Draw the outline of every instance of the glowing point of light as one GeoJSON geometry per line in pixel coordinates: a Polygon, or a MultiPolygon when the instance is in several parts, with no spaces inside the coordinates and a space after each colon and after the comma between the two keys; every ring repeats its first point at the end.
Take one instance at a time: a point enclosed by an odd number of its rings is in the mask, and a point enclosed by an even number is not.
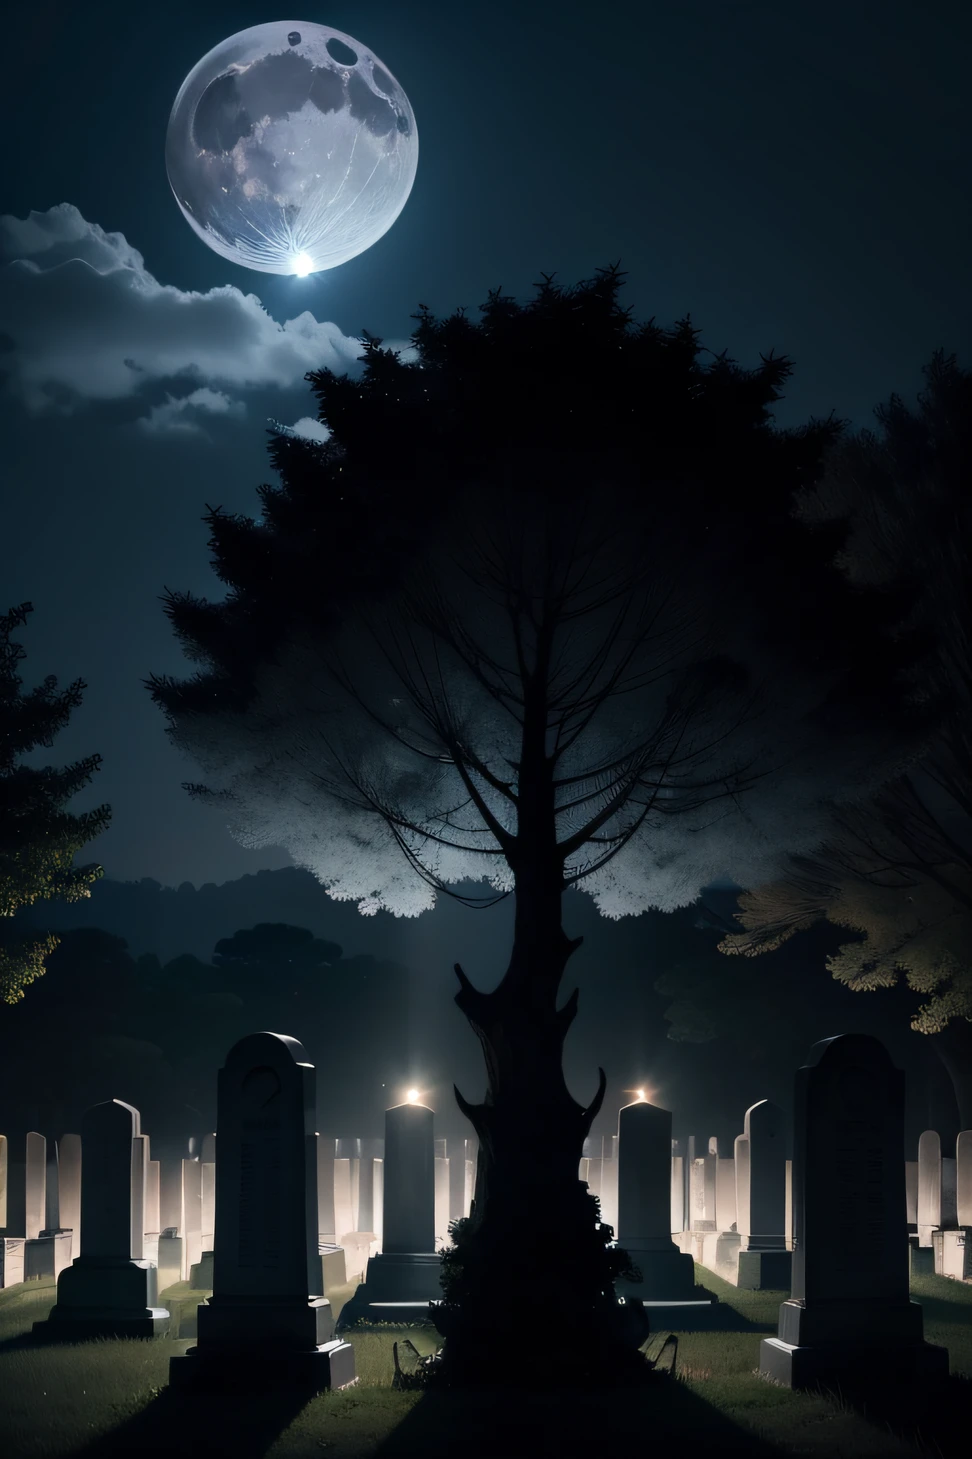
{"type": "Polygon", "coordinates": [[[637,1092],[638,1100],[642,1102],[646,1101],[647,1097],[646,1091],[643,1089],[639,1089],[637,1092]]]}
{"type": "Polygon", "coordinates": [[[297,277],[307,277],[314,269],[314,263],[310,256],[305,252],[301,252],[296,257],[294,261],[294,272],[297,277]]]}
{"type": "Polygon", "coordinates": [[[419,1098],[419,1092],[415,1089],[409,1089],[407,1092],[407,1099],[409,1103],[416,1103],[419,1098]]]}

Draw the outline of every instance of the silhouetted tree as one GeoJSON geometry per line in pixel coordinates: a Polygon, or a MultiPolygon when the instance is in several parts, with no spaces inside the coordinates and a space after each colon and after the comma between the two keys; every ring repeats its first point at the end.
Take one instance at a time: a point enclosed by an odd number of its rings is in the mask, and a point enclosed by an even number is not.
{"type": "Polygon", "coordinates": [[[338,944],[314,937],[311,930],[282,923],[260,923],[249,929],[240,929],[231,937],[218,940],[214,951],[213,964],[231,975],[234,984],[243,987],[265,985],[270,980],[284,978],[289,985],[289,991],[294,991],[309,982],[319,981],[319,975],[339,961],[343,951],[338,944]]]}
{"type": "Polygon", "coordinates": [[[934,729],[904,772],[877,793],[858,802],[834,807],[827,836],[812,854],[792,856],[782,877],[743,895],[737,920],[744,930],[724,938],[722,951],[752,955],[778,947],[795,933],[822,919],[855,933],[826,963],[836,979],[859,992],[891,987],[901,979],[927,999],[911,1020],[915,1030],[932,1035],[955,1086],[963,1128],[972,1125],[972,607],[972,374],[939,351],[924,371],[928,384],[915,414],[895,395],[876,411],[881,433],[865,430],[833,450],[821,481],[800,500],[800,516],[810,524],[846,519],[851,531],[837,562],[856,589],[873,592],[894,584],[907,588],[912,608],[902,628],[923,646],[910,672],[912,694],[938,711],[934,729]]]}
{"type": "MultiPolygon", "coordinates": [[[[53,896],[72,901],[88,896],[91,883],[103,874],[98,865],[74,866],[74,858],[84,845],[107,827],[111,811],[106,805],[78,815],[68,812],[64,807],[90,780],[102,761],[96,754],[61,769],[24,765],[21,757],[39,747],[49,748],[80,702],[85,685],[80,679],[61,691],[52,675],[26,693],[18,669],[26,653],[10,636],[25,623],[33,605],[25,603],[0,616],[0,919],[12,918],[19,909],[53,896]]],[[[23,999],[25,987],[43,975],[45,959],[57,945],[56,936],[31,934],[8,922],[0,923],[0,999],[11,1004],[23,999]]]]}
{"type": "Polygon", "coordinates": [[[456,1098],[481,1139],[476,1198],[449,1313],[440,1313],[450,1374],[467,1382],[489,1374],[508,1335],[496,1291],[532,1292],[538,1279],[522,1232],[544,1229],[543,1320],[558,1341],[521,1369],[527,1380],[567,1359],[577,1379],[627,1371],[605,1228],[591,1247],[597,1208],[578,1180],[578,1159],[605,1090],[582,1106],[565,1084],[561,1055],[578,996],[556,1006],[562,975],[576,945],[561,925],[564,888],[582,886],[608,917],[688,904],[707,880],[741,863],[747,876],[778,865],[781,848],[819,840],[813,808],[822,790],[880,774],[902,731],[887,701],[893,654],[873,653],[862,668],[856,649],[888,607],[855,602],[829,562],[841,532],[811,537],[790,518],[793,491],[814,481],[825,445],[841,434],[835,421],[776,431],[769,414],[792,367],[772,355],[751,373],[721,354],[704,365],[693,325],[633,327],[617,300],[621,275],[613,268],[570,290],[545,280],[528,307],[492,292],[476,326],[461,312],[440,322],[422,305],[410,363],[366,335],[361,378],[309,375],[330,439],[323,445],[274,431],[269,452],[283,484],[261,487],[262,520],[208,511],[215,570],[229,592],[221,603],[169,591],[165,611],[198,673],[188,681],[149,680],[175,742],[194,756],[210,783],[190,789],[215,801],[245,844],[282,844],[339,899],[357,899],[360,911],[417,915],[464,878],[481,876],[516,903],[511,962],[494,991],[477,991],[457,964],[458,1004],[483,1044],[488,1084],[483,1103],[456,1098]]]}

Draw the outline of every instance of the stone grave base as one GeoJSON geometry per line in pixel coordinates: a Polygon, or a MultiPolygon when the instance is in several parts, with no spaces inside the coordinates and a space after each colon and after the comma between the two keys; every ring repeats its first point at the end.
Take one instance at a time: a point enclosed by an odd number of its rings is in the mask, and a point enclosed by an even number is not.
{"type": "Polygon", "coordinates": [[[354,1350],[350,1344],[339,1340],[332,1340],[310,1350],[277,1350],[255,1345],[228,1350],[201,1350],[198,1346],[170,1358],[169,1381],[171,1387],[209,1391],[249,1392],[283,1388],[311,1394],[346,1387],[356,1382],[354,1350]]]}
{"type": "Polygon", "coordinates": [[[765,1251],[752,1251],[740,1249],[738,1253],[735,1285],[739,1288],[753,1290],[774,1290],[789,1291],[791,1287],[792,1253],[784,1249],[765,1251]]]}
{"type": "Polygon", "coordinates": [[[158,1305],[157,1268],[146,1261],[115,1261],[81,1257],[60,1273],[57,1282],[57,1300],[46,1321],[34,1323],[34,1330],[45,1335],[84,1338],[100,1336],[135,1337],[156,1337],[168,1331],[170,1313],[158,1305]]]}
{"type": "Polygon", "coordinates": [[[23,1282],[25,1263],[25,1238],[0,1237],[0,1288],[8,1287],[23,1282]]]}
{"type": "Polygon", "coordinates": [[[214,1254],[212,1250],[204,1250],[201,1254],[200,1261],[191,1268],[190,1279],[190,1288],[197,1290],[213,1290],[213,1262],[214,1254]]]}
{"type": "Polygon", "coordinates": [[[199,1340],[205,1359],[212,1353],[234,1352],[243,1357],[255,1350],[274,1352],[315,1352],[334,1338],[335,1326],[330,1302],[321,1296],[300,1300],[211,1297],[199,1305],[197,1315],[199,1340]]]}
{"type": "Polygon", "coordinates": [[[693,1299],[695,1288],[695,1264],[692,1256],[681,1251],[671,1242],[667,1250],[643,1250],[634,1245],[624,1243],[624,1249],[641,1273],[641,1281],[636,1283],[625,1280],[615,1282],[618,1296],[637,1298],[649,1303],[689,1301],[693,1299]]]}
{"type": "Polygon", "coordinates": [[[58,1277],[63,1270],[71,1264],[73,1236],[69,1230],[44,1232],[40,1237],[27,1240],[25,1244],[24,1279],[52,1276],[58,1277]]]}
{"type": "Polygon", "coordinates": [[[972,1227],[964,1227],[959,1229],[935,1231],[933,1239],[934,1271],[939,1275],[962,1281],[972,1280],[972,1227]]]}
{"type": "Polygon", "coordinates": [[[158,1287],[161,1292],[168,1287],[181,1281],[183,1266],[183,1241],[181,1237],[161,1235],[158,1241],[158,1287]]]}
{"type": "Polygon", "coordinates": [[[359,1285],[353,1297],[343,1308],[338,1326],[342,1331],[360,1320],[385,1321],[419,1321],[427,1319],[429,1302],[443,1299],[440,1281],[441,1258],[435,1253],[383,1253],[369,1259],[365,1282],[359,1285]]]}
{"type": "Polygon", "coordinates": [[[327,1297],[336,1289],[347,1285],[348,1277],[344,1247],[322,1243],[320,1247],[323,1294],[327,1297]]]}
{"type": "Polygon", "coordinates": [[[919,1246],[917,1236],[911,1236],[909,1240],[910,1277],[929,1275],[935,1274],[934,1248],[930,1246],[919,1246]]]}
{"type": "Polygon", "coordinates": [[[738,1256],[742,1238],[738,1233],[732,1231],[705,1234],[701,1240],[701,1253],[697,1259],[699,1263],[731,1284],[736,1285],[738,1270],[738,1256]]]}
{"type": "Polygon", "coordinates": [[[885,1388],[890,1385],[942,1379],[949,1375],[948,1349],[922,1342],[891,1347],[864,1342],[815,1346],[796,1346],[774,1338],[761,1340],[759,1371],[762,1376],[794,1389],[832,1386],[838,1389],[876,1387],[885,1388]]]}

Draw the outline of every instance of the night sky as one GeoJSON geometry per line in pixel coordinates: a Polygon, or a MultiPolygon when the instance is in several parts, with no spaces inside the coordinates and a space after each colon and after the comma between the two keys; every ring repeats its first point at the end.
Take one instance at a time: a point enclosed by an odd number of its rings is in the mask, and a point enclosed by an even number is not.
{"type": "Polygon", "coordinates": [[[797,368],[776,420],[785,425],[832,411],[859,426],[894,389],[911,402],[935,347],[972,356],[969,56],[972,52],[972,8],[898,0],[739,3],[727,0],[624,4],[335,3],[310,17],[355,36],[390,67],[409,95],[420,133],[418,177],[404,213],[379,243],[341,268],[303,280],[253,273],[224,262],[191,234],[170,193],[162,157],[169,109],[186,72],[221,38],[277,16],[264,5],[178,1],[145,9],[100,1],[95,7],[45,3],[18,20],[5,73],[6,115],[20,141],[7,141],[0,198],[3,503],[0,556],[3,608],[30,599],[25,679],[84,677],[86,701],[56,745],[56,762],[100,751],[105,766],[77,808],[109,800],[114,824],[89,850],[111,877],[203,883],[290,861],[285,852],[247,851],[178,788],[196,772],[170,749],[142,679],[185,669],[158,600],[164,587],[213,592],[202,516],[206,503],[255,512],[255,488],[271,476],[264,448],[269,417],[292,425],[313,411],[305,370],[349,367],[361,329],[405,343],[420,300],[441,316],[464,304],[472,316],[493,286],[526,300],[542,270],[569,284],[618,259],[629,276],[622,302],[665,325],[690,312],[706,345],[750,367],[771,350],[791,356],[797,368]]]}

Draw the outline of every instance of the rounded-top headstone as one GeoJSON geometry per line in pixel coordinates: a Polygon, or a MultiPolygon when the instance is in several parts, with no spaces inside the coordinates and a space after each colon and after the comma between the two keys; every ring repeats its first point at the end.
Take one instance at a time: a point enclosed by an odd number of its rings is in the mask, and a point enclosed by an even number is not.
{"type": "Polygon", "coordinates": [[[671,1246],[671,1175],[672,1113],[641,1099],[621,1108],[619,1115],[618,1144],[618,1242],[637,1245],[652,1241],[671,1246]]]}
{"type": "Polygon", "coordinates": [[[797,1077],[797,1140],[793,1171],[794,1233],[793,1297],[813,1301],[908,1302],[904,1146],[904,1078],[878,1039],[858,1034],[835,1037],[815,1044],[797,1077]]]}
{"type": "Polygon", "coordinates": [[[305,1298],[320,1286],[320,1263],[317,1250],[317,1198],[314,1071],[298,1039],[262,1031],[242,1038],[232,1047],[218,1076],[215,1211],[213,1298],[305,1298]]]}

